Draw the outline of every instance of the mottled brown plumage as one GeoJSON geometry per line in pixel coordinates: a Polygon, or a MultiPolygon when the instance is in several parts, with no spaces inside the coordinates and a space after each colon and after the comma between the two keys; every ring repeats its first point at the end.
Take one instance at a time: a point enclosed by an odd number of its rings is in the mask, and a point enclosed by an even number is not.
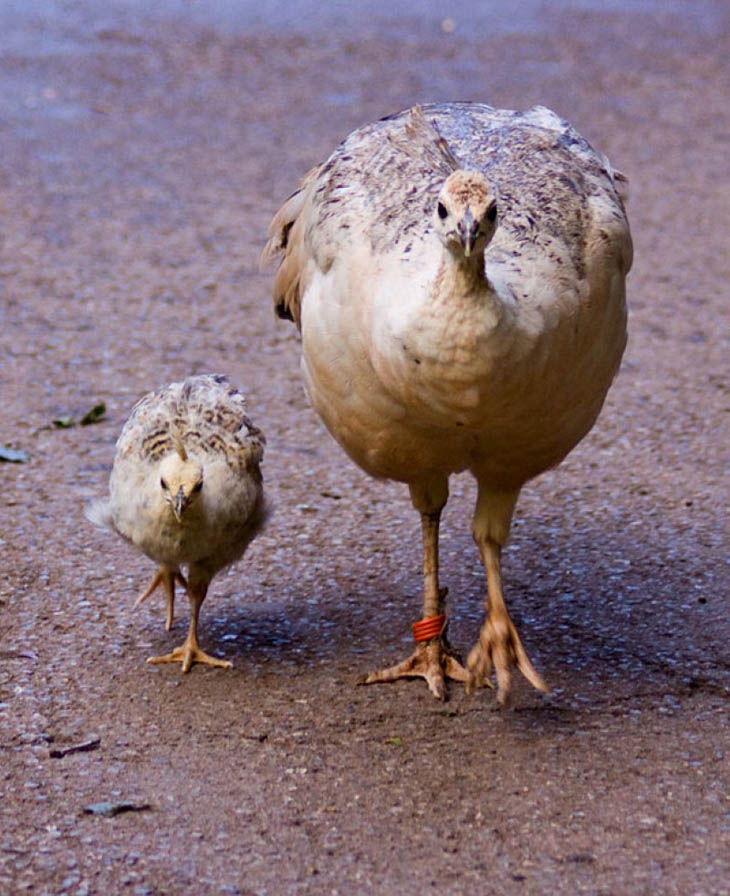
{"type": "Polygon", "coordinates": [[[422,521],[424,548],[424,619],[441,614],[437,549],[438,527],[451,473],[470,469],[479,484],[472,529],[487,576],[487,616],[465,671],[448,656],[439,637],[417,647],[413,657],[368,679],[374,681],[423,674],[434,694],[443,696],[445,675],[467,680],[470,687],[486,683],[494,666],[501,700],[506,700],[514,664],[537,688],[546,689],[528,658],[508,614],[502,592],[500,559],[519,492],[524,483],[561,460],[592,427],[620,362],[626,339],[625,278],[631,264],[633,245],[613,168],[565,121],[541,106],[522,113],[463,102],[414,108],[355,130],[320,167],[312,169],[273,219],[263,258],[282,257],[274,282],[274,300],[278,313],[295,321],[302,334],[302,366],[309,397],[332,434],[355,461],[371,475],[406,482],[422,521]]]}
{"type": "Polygon", "coordinates": [[[217,572],[240,558],[265,521],[266,511],[260,467],[265,441],[261,432],[252,424],[245,411],[245,399],[223,376],[198,375],[148,394],[136,404],[118,439],[107,501],[98,501],[86,510],[91,521],[113,529],[161,566],[137,604],[146,599],[161,583],[167,595],[166,628],[170,628],[173,616],[175,582],[185,586],[191,605],[190,629],[185,643],[167,656],[151,658],[150,662],[180,661],[184,672],[196,661],[220,666],[231,665],[204,653],[197,645],[197,619],[210,582],[217,572]]]}

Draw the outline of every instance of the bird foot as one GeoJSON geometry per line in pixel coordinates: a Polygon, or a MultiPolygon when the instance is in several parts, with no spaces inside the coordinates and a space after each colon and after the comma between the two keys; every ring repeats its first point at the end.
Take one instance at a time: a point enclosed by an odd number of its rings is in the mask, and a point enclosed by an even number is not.
{"type": "Polygon", "coordinates": [[[187,584],[186,580],[182,574],[178,572],[174,572],[162,566],[154,576],[146,590],[139,595],[133,606],[135,608],[145,601],[161,584],[164,588],[166,596],[166,618],[165,627],[168,632],[171,629],[174,616],[174,591],[176,582],[180,583],[183,587],[187,589],[187,584]]]}
{"type": "Polygon", "coordinates": [[[232,668],[232,663],[212,656],[206,653],[194,642],[187,641],[182,645],[174,649],[171,653],[161,656],[148,658],[147,662],[151,664],[157,664],[177,662],[182,662],[182,672],[187,673],[195,662],[221,668],[232,668]]]}
{"type": "Polygon", "coordinates": [[[461,663],[447,652],[447,648],[440,637],[424,642],[418,643],[412,655],[403,662],[379,671],[368,674],[358,683],[365,684],[393,681],[400,678],[423,677],[426,681],[431,692],[435,697],[441,700],[445,699],[445,679],[450,678],[457,681],[467,682],[471,679],[469,673],[461,663]]]}
{"type": "Polygon", "coordinates": [[[471,693],[475,688],[487,685],[491,687],[490,677],[493,666],[496,674],[498,703],[505,707],[508,703],[512,667],[516,666],[533,686],[542,692],[549,693],[549,688],[540,675],[536,672],[522,644],[516,628],[507,614],[499,615],[490,614],[481,629],[478,643],[472,648],[467,661],[468,672],[467,693],[471,693]]]}

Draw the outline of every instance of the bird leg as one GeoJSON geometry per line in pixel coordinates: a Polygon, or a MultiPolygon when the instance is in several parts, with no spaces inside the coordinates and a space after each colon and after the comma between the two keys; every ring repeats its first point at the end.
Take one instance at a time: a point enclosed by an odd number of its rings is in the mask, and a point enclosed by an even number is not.
{"type": "Polygon", "coordinates": [[[153,664],[182,662],[182,673],[187,673],[195,662],[229,669],[232,665],[229,661],[221,660],[206,653],[198,646],[197,631],[199,612],[207,592],[207,584],[201,585],[193,585],[188,582],[187,589],[191,610],[189,629],[185,642],[170,653],[162,656],[148,658],[147,662],[153,664]]]}
{"type": "MultiPolygon", "coordinates": [[[[445,678],[466,682],[470,675],[459,662],[448,653],[449,647],[444,633],[445,622],[436,634],[425,641],[418,641],[413,654],[401,663],[368,675],[362,680],[363,684],[391,681],[404,677],[423,677],[433,695],[440,699],[445,698],[445,678]]],[[[441,616],[447,589],[438,589],[438,534],[441,509],[421,513],[423,549],[424,604],[423,621],[441,616]]]]}
{"type": "Polygon", "coordinates": [[[179,582],[183,587],[187,588],[187,582],[180,572],[163,565],[159,569],[151,581],[148,587],[136,600],[134,604],[135,608],[143,602],[162,584],[166,595],[166,618],[165,627],[168,632],[171,628],[174,614],[175,588],[175,583],[179,582]]]}
{"type": "Polygon", "coordinates": [[[486,603],[487,617],[481,629],[478,642],[470,652],[467,663],[470,675],[467,692],[489,683],[492,667],[496,674],[498,690],[498,700],[501,705],[507,705],[511,678],[511,668],[515,665],[535,688],[544,692],[549,692],[549,688],[534,668],[522,644],[517,631],[508,613],[502,592],[500,558],[501,548],[497,542],[489,539],[479,542],[480,555],[486,571],[488,593],[486,603]]]}

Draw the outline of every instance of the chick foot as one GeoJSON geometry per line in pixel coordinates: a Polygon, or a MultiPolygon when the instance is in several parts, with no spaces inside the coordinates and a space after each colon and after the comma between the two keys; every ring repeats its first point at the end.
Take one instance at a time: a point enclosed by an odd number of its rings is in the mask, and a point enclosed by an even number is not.
{"type": "Polygon", "coordinates": [[[156,664],[182,662],[182,672],[187,673],[195,662],[221,668],[232,668],[232,663],[207,654],[199,647],[196,640],[188,638],[181,646],[174,649],[171,653],[161,656],[148,658],[147,663],[156,664]]]}
{"type": "Polygon", "coordinates": [[[542,692],[549,693],[549,688],[533,666],[522,644],[516,628],[507,614],[490,614],[481,629],[478,643],[472,648],[467,661],[468,672],[467,693],[471,693],[475,687],[492,686],[490,679],[492,666],[496,672],[498,701],[503,707],[508,704],[511,679],[511,669],[515,666],[534,687],[542,692]]]}
{"type": "Polygon", "coordinates": [[[441,637],[426,642],[418,643],[412,655],[402,663],[368,674],[358,683],[367,684],[392,681],[402,678],[423,677],[426,681],[430,691],[435,697],[441,700],[445,699],[445,679],[449,678],[457,681],[466,682],[470,681],[470,675],[460,662],[449,654],[441,637]]]}
{"type": "Polygon", "coordinates": [[[162,565],[153,578],[145,591],[139,595],[133,606],[135,608],[145,601],[162,584],[166,597],[166,617],[165,628],[168,632],[171,629],[174,615],[175,583],[179,583],[185,588],[187,588],[187,583],[183,575],[178,571],[173,571],[162,565]]]}

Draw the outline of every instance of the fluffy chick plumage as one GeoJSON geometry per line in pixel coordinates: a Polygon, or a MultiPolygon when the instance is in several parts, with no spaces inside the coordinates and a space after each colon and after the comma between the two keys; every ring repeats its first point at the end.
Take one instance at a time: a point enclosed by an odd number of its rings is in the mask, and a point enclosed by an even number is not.
{"type": "Polygon", "coordinates": [[[185,585],[191,605],[190,631],[182,647],[163,657],[150,658],[151,662],[181,661],[185,672],[196,662],[230,666],[202,652],[197,644],[197,619],[209,584],[216,573],[240,558],[264,524],[267,514],[261,469],[265,439],[246,414],[244,397],[224,376],[200,374],[147,394],[136,404],[119,437],[109,485],[109,499],[91,504],[85,513],[92,522],[112,529],[161,566],[141,601],[161,583],[166,588],[168,604],[167,627],[171,624],[176,580],[185,585]]]}

